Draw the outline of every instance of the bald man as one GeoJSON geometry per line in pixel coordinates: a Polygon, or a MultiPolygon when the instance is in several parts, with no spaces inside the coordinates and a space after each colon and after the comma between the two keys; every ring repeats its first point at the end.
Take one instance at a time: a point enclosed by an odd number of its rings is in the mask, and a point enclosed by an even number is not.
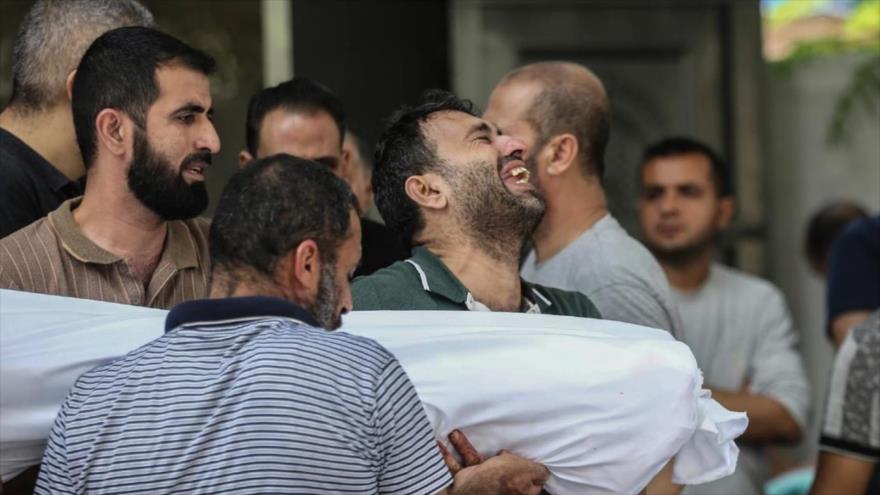
{"type": "Polygon", "coordinates": [[[485,118],[497,124],[503,132],[527,143],[526,161],[532,180],[545,199],[546,213],[532,236],[533,246],[521,269],[521,276],[530,282],[582,292],[592,300],[605,318],[663,329],[675,333],[678,325],[678,314],[671,300],[668,282],[660,266],[646,248],[629,236],[609,212],[602,183],[605,149],[609,138],[610,114],[608,98],[601,81],[585,67],[568,62],[541,62],[519,68],[506,75],[492,92],[485,118]]]}

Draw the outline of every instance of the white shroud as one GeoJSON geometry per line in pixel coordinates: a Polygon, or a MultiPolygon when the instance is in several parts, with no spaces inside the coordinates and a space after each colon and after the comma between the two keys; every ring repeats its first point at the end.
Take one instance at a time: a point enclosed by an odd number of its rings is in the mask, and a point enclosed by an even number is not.
{"type": "MultiPolygon", "coordinates": [[[[705,483],[733,473],[739,451],[733,441],[747,426],[745,414],[728,412],[702,390],[702,376],[689,349],[662,331],[618,322],[543,315],[466,312],[355,312],[345,317],[344,331],[376,339],[397,356],[419,393],[438,439],[460,427],[484,456],[503,448],[545,464],[552,473],[546,489],[555,494],[598,493],[637,493],[671,457],[676,456],[674,479],[683,484],[705,483]]],[[[166,311],[101,302],[0,290],[0,472],[4,481],[39,461],[55,416],[69,388],[81,373],[146,343],[162,334],[166,311]]]]}

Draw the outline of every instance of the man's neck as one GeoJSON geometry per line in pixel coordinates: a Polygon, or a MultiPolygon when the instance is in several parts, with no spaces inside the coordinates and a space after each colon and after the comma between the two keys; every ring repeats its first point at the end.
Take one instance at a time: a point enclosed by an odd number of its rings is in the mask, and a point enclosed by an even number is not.
{"type": "Polygon", "coordinates": [[[684,292],[692,292],[697,290],[703,286],[709,276],[714,258],[714,247],[710,247],[684,259],[663,258],[658,256],[658,260],[667,276],[671,286],[677,290],[684,292]]]}
{"type": "Polygon", "coordinates": [[[81,203],[73,212],[73,217],[81,232],[90,240],[103,249],[126,260],[127,265],[136,265],[136,271],[148,280],[161,255],[167,232],[167,223],[140,202],[123,183],[110,184],[108,177],[91,174],[81,203]]]}
{"type": "Polygon", "coordinates": [[[552,186],[557,189],[548,191],[545,195],[546,209],[544,217],[532,236],[537,262],[542,262],[554,256],[592,227],[608,213],[604,190],[598,180],[588,180],[579,178],[571,180],[559,180],[552,186]]]}
{"type": "Polygon", "coordinates": [[[229,273],[223,270],[215,269],[212,276],[209,294],[210,299],[259,296],[266,297],[276,297],[298,303],[294,292],[288,287],[284,287],[276,282],[246,271],[241,271],[237,273],[229,273]]]}
{"type": "Polygon", "coordinates": [[[76,141],[72,118],[69,107],[58,105],[47,110],[38,111],[32,114],[23,115],[11,107],[7,107],[0,115],[0,127],[8,131],[33,149],[69,179],[74,180],[80,179],[85,173],[81,155],[76,141]]]}
{"type": "Polygon", "coordinates": [[[510,259],[501,260],[476,247],[473,242],[438,242],[434,243],[428,242],[424,246],[438,257],[470,292],[474,298],[494,311],[506,311],[515,312],[519,311],[522,303],[522,291],[518,265],[518,256],[519,250],[512,246],[510,259]]]}

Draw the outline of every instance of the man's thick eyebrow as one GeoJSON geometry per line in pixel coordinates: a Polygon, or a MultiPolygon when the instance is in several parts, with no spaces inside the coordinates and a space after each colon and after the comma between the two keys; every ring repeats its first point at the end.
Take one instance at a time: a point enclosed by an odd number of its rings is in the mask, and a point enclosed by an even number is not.
{"type": "Polygon", "coordinates": [[[206,110],[202,105],[197,103],[192,102],[184,105],[173,112],[174,115],[189,113],[207,113],[208,116],[212,116],[214,113],[213,107],[206,110]]]}
{"type": "Polygon", "coordinates": [[[496,134],[495,129],[490,125],[487,122],[483,121],[472,126],[467,133],[465,137],[469,137],[475,134],[483,132],[487,132],[490,134],[496,134]]]}

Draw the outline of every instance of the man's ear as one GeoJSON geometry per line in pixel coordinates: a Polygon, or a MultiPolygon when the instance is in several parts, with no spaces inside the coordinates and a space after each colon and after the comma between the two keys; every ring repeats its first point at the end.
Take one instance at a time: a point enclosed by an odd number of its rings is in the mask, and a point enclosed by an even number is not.
{"type": "Polygon", "coordinates": [[[558,176],[563,174],[571,168],[576,161],[579,149],[579,145],[575,136],[569,133],[565,133],[553,137],[544,147],[540,153],[546,153],[544,163],[546,163],[547,174],[551,176],[558,176]]]}
{"type": "Polygon", "coordinates": [[[730,223],[735,212],[735,199],[731,196],[719,198],[719,206],[718,215],[716,221],[718,229],[726,228],[730,223]]]}
{"type": "Polygon", "coordinates": [[[246,150],[242,150],[238,155],[240,168],[242,167],[249,162],[255,158],[246,150]]]}
{"type": "Polygon", "coordinates": [[[133,123],[118,110],[108,108],[99,112],[95,120],[96,130],[96,134],[99,145],[104,147],[111,153],[118,156],[125,155],[130,145],[133,141],[133,123]]]}
{"type": "Polygon", "coordinates": [[[341,156],[339,165],[341,169],[340,170],[340,176],[344,178],[349,184],[351,187],[354,183],[354,178],[352,174],[351,155],[350,150],[343,148],[341,152],[341,156]]]}
{"type": "Polygon", "coordinates": [[[449,190],[447,185],[440,176],[434,173],[427,173],[427,174],[411,176],[405,182],[404,187],[407,195],[420,206],[431,209],[442,209],[447,206],[449,190]]]}
{"type": "Polygon", "coordinates": [[[306,239],[299,244],[296,249],[291,252],[292,258],[292,271],[291,275],[295,284],[304,294],[309,301],[316,296],[320,282],[321,262],[320,252],[315,241],[311,239],[306,239]]]}
{"type": "Polygon", "coordinates": [[[66,79],[65,85],[67,98],[68,102],[72,101],[72,93],[74,80],[75,78],[76,70],[72,70],[68,75],[66,79]]]}

